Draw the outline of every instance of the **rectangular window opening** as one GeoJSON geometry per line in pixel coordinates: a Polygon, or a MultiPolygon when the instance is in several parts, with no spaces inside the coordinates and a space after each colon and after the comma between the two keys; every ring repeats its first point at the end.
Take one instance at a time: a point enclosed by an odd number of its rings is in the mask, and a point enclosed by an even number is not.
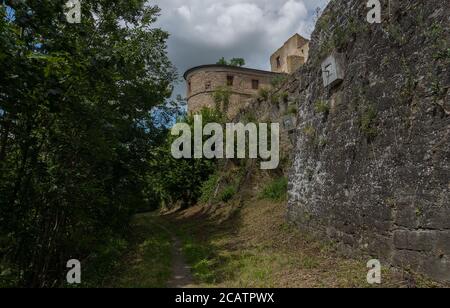
{"type": "Polygon", "coordinates": [[[252,80],[252,89],[257,90],[259,89],[259,80],[252,80]]]}
{"type": "Polygon", "coordinates": [[[282,58],[278,57],[276,59],[277,64],[277,68],[281,68],[281,59],[282,58]]]}
{"type": "Polygon", "coordinates": [[[227,76],[227,86],[233,86],[234,80],[234,76],[227,76]]]}

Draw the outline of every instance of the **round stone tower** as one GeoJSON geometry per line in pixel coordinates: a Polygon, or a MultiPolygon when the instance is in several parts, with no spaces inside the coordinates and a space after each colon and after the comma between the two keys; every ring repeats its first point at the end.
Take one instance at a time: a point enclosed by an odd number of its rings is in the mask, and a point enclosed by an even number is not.
{"type": "Polygon", "coordinates": [[[184,75],[187,85],[187,91],[188,113],[194,113],[198,112],[204,107],[215,108],[215,103],[213,97],[214,92],[221,87],[225,87],[229,89],[231,94],[230,99],[226,113],[231,118],[235,116],[243,105],[251,98],[257,94],[260,89],[270,89],[272,81],[275,77],[284,76],[282,74],[259,70],[246,68],[221,65],[204,65],[189,69],[184,75]]]}

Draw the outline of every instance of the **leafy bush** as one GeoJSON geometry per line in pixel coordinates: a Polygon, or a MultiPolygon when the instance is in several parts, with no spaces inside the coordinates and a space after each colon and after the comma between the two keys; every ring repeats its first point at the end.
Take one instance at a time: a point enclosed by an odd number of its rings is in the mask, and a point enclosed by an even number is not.
{"type": "Polygon", "coordinates": [[[275,88],[277,88],[287,80],[287,77],[284,75],[279,75],[281,76],[274,77],[271,81],[271,85],[275,88]]]}
{"type": "Polygon", "coordinates": [[[282,177],[280,178],[275,180],[266,186],[262,192],[261,197],[264,199],[266,199],[274,201],[281,201],[286,200],[287,196],[288,181],[286,177],[282,177]]]}
{"type": "Polygon", "coordinates": [[[234,186],[230,185],[223,190],[220,195],[220,200],[226,203],[227,202],[231,200],[234,196],[236,194],[236,190],[234,186]]]}
{"type": "Polygon", "coordinates": [[[258,93],[258,96],[262,99],[266,101],[269,99],[270,92],[269,91],[267,88],[261,88],[258,93]]]}

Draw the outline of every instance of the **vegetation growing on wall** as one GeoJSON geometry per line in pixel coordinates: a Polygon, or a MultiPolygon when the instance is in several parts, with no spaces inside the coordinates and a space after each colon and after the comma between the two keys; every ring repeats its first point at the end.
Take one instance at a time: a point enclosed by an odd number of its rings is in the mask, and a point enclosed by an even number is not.
{"type": "Polygon", "coordinates": [[[215,64],[222,65],[236,67],[242,67],[246,65],[245,59],[241,58],[233,58],[228,61],[223,57],[215,64]]]}
{"type": "Polygon", "coordinates": [[[213,99],[216,105],[216,107],[215,105],[216,111],[226,114],[228,111],[228,109],[232,92],[231,88],[227,86],[218,86],[212,94],[213,99]]]}

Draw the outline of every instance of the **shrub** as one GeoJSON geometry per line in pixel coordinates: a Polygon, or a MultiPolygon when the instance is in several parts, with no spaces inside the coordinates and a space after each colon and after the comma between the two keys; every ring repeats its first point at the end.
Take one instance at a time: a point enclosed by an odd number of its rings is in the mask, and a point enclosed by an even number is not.
{"type": "Polygon", "coordinates": [[[280,99],[280,95],[278,94],[274,94],[270,96],[270,100],[271,104],[278,104],[280,99]]]}
{"type": "Polygon", "coordinates": [[[275,88],[279,87],[282,84],[287,80],[287,77],[283,75],[279,75],[281,76],[274,77],[271,81],[271,85],[275,88]]]}
{"type": "Polygon", "coordinates": [[[316,112],[319,113],[328,114],[330,110],[330,107],[327,101],[321,100],[319,100],[315,102],[314,107],[316,112]]]}
{"type": "Polygon", "coordinates": [[[269,90],[266,88],[261,88],[258,93],[259,97],[266,101],[269,99],[269,90]]]}
{"type": "Polygon", "coordinates": [[[287,196],[288,181],[286,177],[282,177],[273,181],[264,188],[261,195],[262,198],[274,201],[281,201],[286,200],[287,196]]]}
{"type": "Polygon", "coordinates": [[[226,203],[232,199],[236,193],[236,191],[235,187],[230,185],[231,186],[226,187],[222,192],[220,196],[220,200],[226,203]]]}

